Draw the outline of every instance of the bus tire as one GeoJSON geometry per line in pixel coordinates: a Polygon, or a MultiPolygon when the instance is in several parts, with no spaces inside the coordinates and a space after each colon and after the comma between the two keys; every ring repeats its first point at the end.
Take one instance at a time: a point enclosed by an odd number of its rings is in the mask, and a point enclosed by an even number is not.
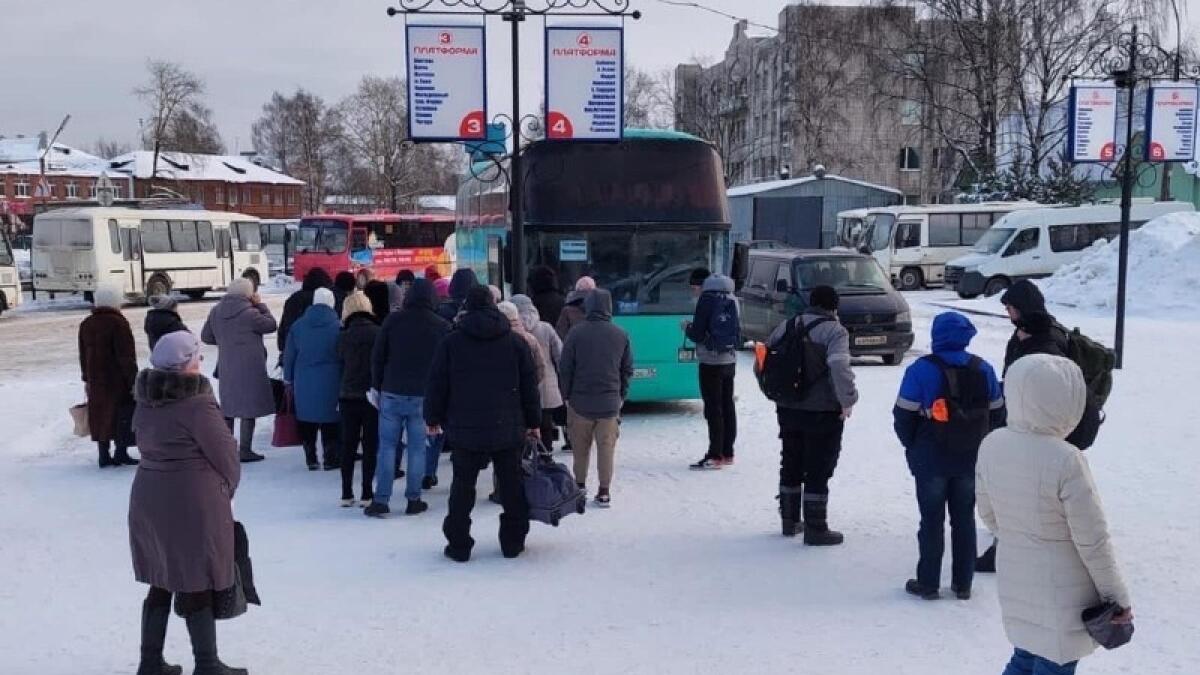
{"type": "Polygon", "coordinates": [[[192,300],[197,301],[203,299],[207,292],[207,289],[191,289],[184,291],[185,295],[192,300]]]}
{"type": "Polygon", "coordinates": [[[924,284],[923,272],[918,267],[905,267],[899,274],[898,279],[900,290],[907,291],[914,291],[923,288],[924,284]]]}
{"type": "Polygon", "coordinates": [[[985,286],[984,293],[985,297],[991,297],[1004,292],[1011,286],[1011,281],[1005,277],[999,276],[989,279],[985,286]]]}
{"type": "Polygon", "coordinates": [[[171,286],[169,280],[165,277],[160,275],[156,275],[146,282],[145,289],[145,297],[148,304],[151,297],[161,295],[168,295],[171,291],[171,286]]]}
{"type": "Polygon", "coordinates": [[[261,281],[259,273],[255,270],[251,268],[246,270],[243,274],[243,277],[248,279],[252,282],[254,286],[256,291],[260,287],[261,281]]]}
{"type": "Polygon", "coordinates": [[[960,298],[966,300],[975,299],[980,295],[977,293],[965,293],[961,291],[956,292],[960,298]]]}
{"type": "Polygon", "coordinates": [[[4,312],[8,309],[7,299],[4,293],[0,293],[0,316],[2,316],[4,312]]]}

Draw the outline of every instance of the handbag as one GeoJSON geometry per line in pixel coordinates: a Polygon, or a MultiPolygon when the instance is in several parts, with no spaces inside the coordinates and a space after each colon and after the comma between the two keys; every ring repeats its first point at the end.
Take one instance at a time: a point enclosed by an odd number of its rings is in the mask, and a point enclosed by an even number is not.
{"type": "Polygon", "coordinates": [[[289,447],[300,446],[302,442],[295,414],[294,395],[291,387],[286,387],[283,396],[283,404],[275,415],[272,442],[273,447],[289,447]]]}
{"type": "Polygon", "coordinates": [[[1099,605],[1088,608],[1082,612],[1081,618],[1089,635],[1100,645],[1108,650],[1115,649],[1130,642],[1134,632],[1134,623],[1118,624],[1113,622],[1113,617],[1122,610],[1115,602],[1105,602],[1099,605]]]}
{"type": "Polygon", "coordinates": [[[214,618],[218,620],[225,620],[235,618],[247,612],[247,598],[240,568],[235,561],[234,572],[234,585],[226,589],[214,592],[212,597],[214,618]]]}
{"type": "Polygon", "coordinates": [[[73,423],[73,432],[76,437],[86,437],[90,435],[90,428],[88,418],[88,404],[85,402],[70,407],[68,411],[73,423]]]}

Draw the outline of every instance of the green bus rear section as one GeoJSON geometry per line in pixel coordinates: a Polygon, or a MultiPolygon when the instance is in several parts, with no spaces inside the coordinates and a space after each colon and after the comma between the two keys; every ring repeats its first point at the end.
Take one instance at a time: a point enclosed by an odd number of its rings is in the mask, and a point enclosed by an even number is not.
{"type": "Polygon", "coordinates": [[[680,348],[694,349],[690,342],[686,341],[680,323],[692,317],[684,315],[619,315],[614,317],[613,322],[625,330],[629,335],[633,352],[635,375],[631,383],[628,400],[632,402],[656,401],[700,398],[698,378],[698,365],[695,361],[680,362],[680,348]]]}

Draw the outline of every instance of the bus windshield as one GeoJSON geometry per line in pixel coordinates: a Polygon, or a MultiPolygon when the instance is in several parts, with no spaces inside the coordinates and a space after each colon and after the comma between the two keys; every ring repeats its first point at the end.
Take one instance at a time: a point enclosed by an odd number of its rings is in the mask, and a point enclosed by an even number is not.
{"type": "Polygon", "coordinates": [[[889,213],[880,213],[878,214],[872,214],[867,217],[867,222],[870,233],[869,247],[871,251],[880,251],[890,248],[892,229],[896,219],[894,215],[889,213]]]}
{"type": "Polygon", "coordinates": [[[1010,228],[994,228],[987,231],[976,243],[972,250],[980,253],[993,254],[998,253],[1009,240],[1014,230],[1010,228]]]}
{"type": "Polygon", "coordinates": [[[696,304],[687,280],[693,269],[710,266],[718,243],[723,241],[725,232],[669,231],[642,231],[627,229],[587,229],[578,231],[530,233],[530,268],[545,265],[557,272],[560,288],[572,288],[578,278],[585,275],[593,277],[599,287],[607,289],[613,294],[614,313],[618,315],[651,314],[691,314],[696,304]]]}
{"type": "Polygon", "coordinates": [[[348,227],[345,221],[322,219],[302,221],[298,229],[296,241],[296,251],[300,253],[340,253],[346,250],[348,239],[348,227]]]}
{"type": "Polygon", "coordinates": [[[720,163],[712,147],[706,144],[670,141],[610,144],[564,143],[540,143],[532,145],[526,154],[528,176],[525,186],[526,223],[535,224],[656,223],[729,223],[729,218],[720,163]]]}
{"type": "Polygon", "coordinates": [[[830,258],[803,259],[796,262],[796,277],[801,291],[808,290],[824,285],[833,287],[843,294],[858,294],[885,293],[890,284],[874,259],[865,257],[861,258],[832,257],[830,258]]]}

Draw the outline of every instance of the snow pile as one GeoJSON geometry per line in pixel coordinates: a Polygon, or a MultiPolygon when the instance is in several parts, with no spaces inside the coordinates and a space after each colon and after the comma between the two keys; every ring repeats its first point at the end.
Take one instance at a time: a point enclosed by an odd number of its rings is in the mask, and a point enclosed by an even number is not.
{"type": "MultiPolygon", "coordinates": [[[[1200,213],[1172,213],[1153,220],[1131,234],[1129,255],[1127,300],[1129,311],[1146,314],[1181,311],[1200,315],[1200,296],[1195,292],[1200,286],[1200,213]]],[[[1118,272],[1119,238],[1109,242],[1098,241],[1074,263],[1064,266],[1040,285],[1048,300],[1055,304],[1086,309],[1110,310],[1116,307],[1118,272]]]]}

